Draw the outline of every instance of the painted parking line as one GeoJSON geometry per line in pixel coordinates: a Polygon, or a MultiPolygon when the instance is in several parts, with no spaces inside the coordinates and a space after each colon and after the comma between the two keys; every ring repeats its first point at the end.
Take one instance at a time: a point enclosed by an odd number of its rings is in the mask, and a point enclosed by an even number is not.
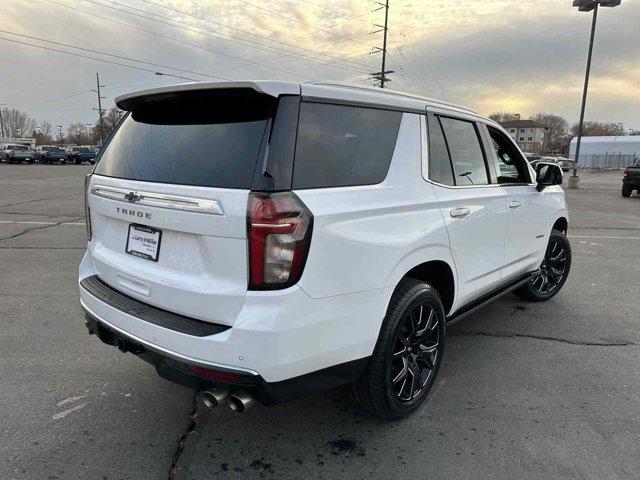
{"type": "Polygon", "coordinates": [[[66,222],[62,223],[52,222],[28,221],[14,221],[0,220],[0,224],[14,224],[37,225],[80,225],[84,226],[86,224],[83,222],[66,222]]]}
{"type": "Polygon", "coordinates": [[[636,236],[607,236],[587,235],[570,235],[567,237],[572,238],[578,238],[599,239],[623,239],[640,240],[640,237],[636,236]]]}

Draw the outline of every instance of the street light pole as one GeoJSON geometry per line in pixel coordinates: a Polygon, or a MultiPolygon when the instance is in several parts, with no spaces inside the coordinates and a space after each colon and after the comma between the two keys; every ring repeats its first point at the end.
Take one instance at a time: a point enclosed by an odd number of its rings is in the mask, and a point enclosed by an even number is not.
{"type": "Polygon", "coordinates": [[[521,115],[518,113],[514,115],[517,117],[516,126],[516,138],[515,136],[516,145],[520,146],[519,145],[519,139],[520,121],[521,115]]]}
{"type": "Polygon", "coordinates": [[[580,149],[583,132],[584,117],[589,80],[592,56],[594,41],[597,16],[599,6],[608,7],[614,7],[620,5],[621,0],[574,0],[572,5],[578,7],[579,11],[589,11],[593,10],[590,38],[585,77],[582,98],[580,116],[578,127],[573,173],[569,181],[569,188],[577,188],[578,184],[577,171],[579,160],[580,149]]]}
{"type": "Polygon", "coordinates": [[[4,104],[0,104],[0,138],[4,138],[4,127],[2,113],[2,109],[6,104],[2,103],[4,104]]]}
{"type": "Polygon", "coordinates": [[[594,40],[598,9],[598,4],[596,4],[593,10],[592,24],[591,29],[585,78],[582,99],[580,117],[578,127],[575,158],[574,159],[573,177],[577,177],[577,166],[579,162],[579,157],[581,142],[584,118],[588,88],[592,55],[594,40]]]}

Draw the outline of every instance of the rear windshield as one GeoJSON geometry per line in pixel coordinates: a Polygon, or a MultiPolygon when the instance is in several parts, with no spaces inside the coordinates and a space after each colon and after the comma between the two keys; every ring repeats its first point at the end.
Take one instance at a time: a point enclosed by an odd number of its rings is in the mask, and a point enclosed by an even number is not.
{"type": "Polygon", "coordinates": [[[28,150],[28,148],[27,146],[19,145],[14,145],[16,146],[11,146],[8,148],[19,151],[24,151],[28,150]]]}
{"type": "Polygon", "coordinates": [[[89,148],[85,147],[81,148],[78,150],[81,152],[87,153],[92,152],[94,151],[89,148]]]}
{"type": "Polygon", "coordinates": [[[275,99],[250,90],[214,90],[209,92],[200,91],[166,94],[146,99],[135,106],[101,153],[95,173],[108,176],[135,180],[164,183],[227,188],[250,189],[264,133],[275,99]]]}

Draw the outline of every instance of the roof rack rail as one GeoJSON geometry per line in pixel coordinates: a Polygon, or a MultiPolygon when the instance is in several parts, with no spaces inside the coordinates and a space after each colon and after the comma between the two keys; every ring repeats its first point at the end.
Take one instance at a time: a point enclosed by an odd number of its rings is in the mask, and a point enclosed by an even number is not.
{"type": "Polygon", "coordinates": [[[373,92],[383,95],[397,96],[425,101],[435,105],[441,105],[447,107],[451,107],[477,115],[477,112],[467,107],[461,105],[446,101],[400,91],[391,89],[382,89],[377,87],[365,86],[329,81],[306,81],[300,83],[314,85],[336,87],[340,88],[373,92]]]}

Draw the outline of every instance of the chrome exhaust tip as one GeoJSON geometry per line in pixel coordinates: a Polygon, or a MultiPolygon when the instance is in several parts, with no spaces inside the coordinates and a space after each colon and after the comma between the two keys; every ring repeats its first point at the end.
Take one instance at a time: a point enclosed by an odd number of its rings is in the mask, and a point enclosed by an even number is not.
{"type": "Polygon", "coordinates": [[[248,393],[244,392],[236,392],[228,396],[228,402],[229,406],[234,412],[239,413],[243,413],[253,405],[254,399],[248,393]]]}
{"type": "Polygon", "coordinates": [[[200,398],[203,404],[208,408],[212,409],[217,407],[229,396],[229,391],[225,389],[221,388],[212,388],[207,390],[200,392],[200,398]]]}

